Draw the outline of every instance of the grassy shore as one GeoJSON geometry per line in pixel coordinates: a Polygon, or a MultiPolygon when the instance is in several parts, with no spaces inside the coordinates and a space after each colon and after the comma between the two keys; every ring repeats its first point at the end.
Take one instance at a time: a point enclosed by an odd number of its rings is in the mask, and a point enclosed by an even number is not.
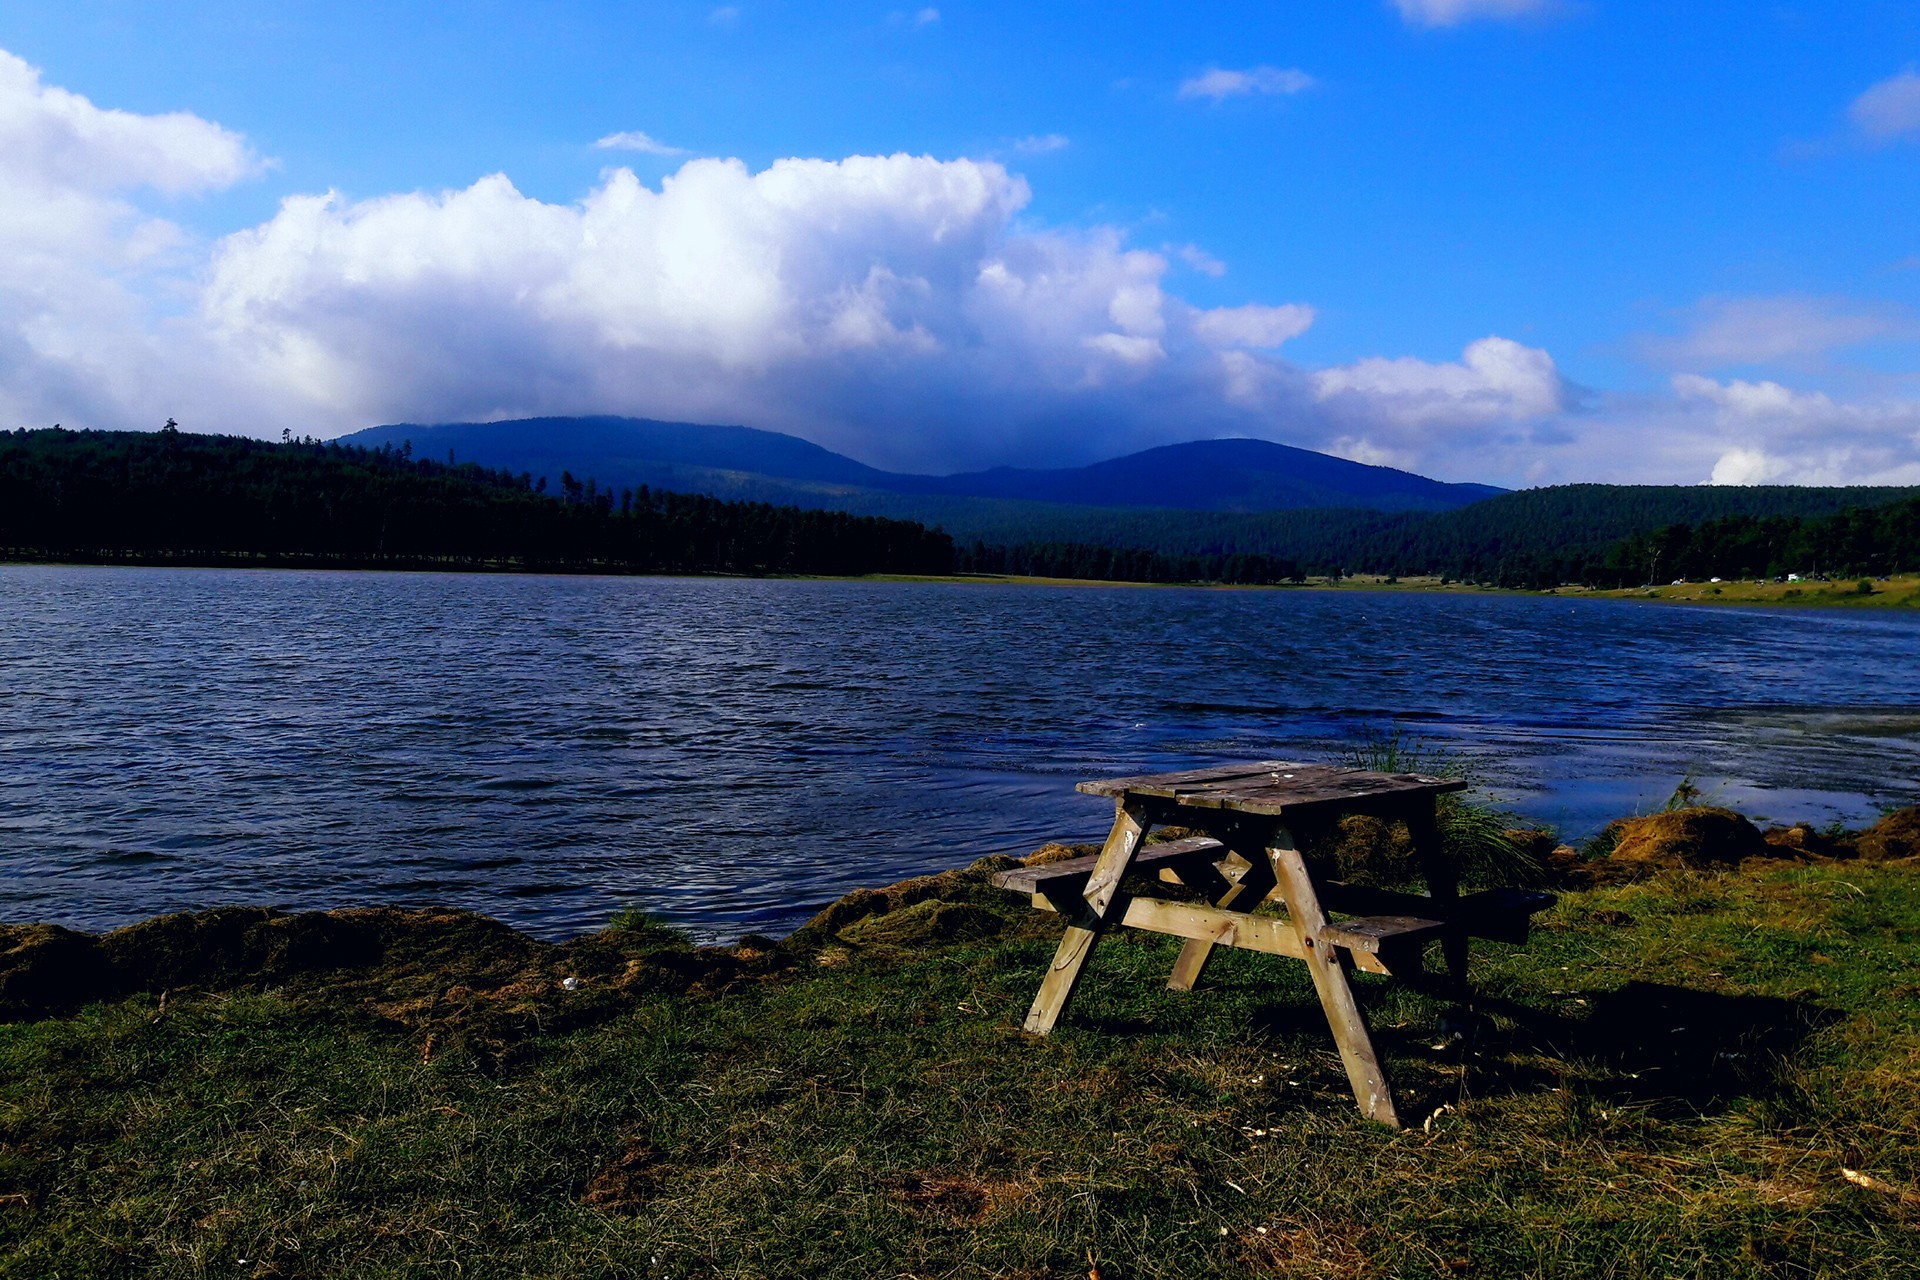
{"type": "MultiPolygon", "coordinates": [[[[1619,598],[1644,598],[1675,602],[1714,604],[1759,604],[1779,606],[1870,607],[1920,607],[1920,575],[1906,574],[1869,582],[1870,592],[1859,592],[1857,579],[1817,582],[1777,583],[1772,581],[1732,580],[1720,583],[1694,582],[1612,591],[1584,593],[1619,598]]],[[[1574,594],[1577,589],[1562,588],[1558,594],[1574,594]]]]}
{"type": "Polygon", "coordinates": [[[1871,592],[1859,592],[1856,579],[1830,582],[1773,583],[1738,580],[1719,583],[1693,582],[1620,589],[1598,589],[1575,585],[1537,591],[1495,588],[1447,580],[1431,575],[1394,578],[1383,575],[1359,575],[1337,579],[1315,577],[1304,583],[1263,586],[1208,584],[1162,584],[1000,575],[960,575],[938,576],[874,575],[859,580],[871,581],[1083,587],[1145,587],[1228,590],[1335,591],[1349,593],[1490,594],[1660,601],[1668,603],[1733,605],[1765,605],[1779,607],[1920,608],[1920,575],[1908,574],[1870,582],[1871,592]]]}
{"type": "Polygon", "coordinates": [[[700,949],[644,923],[553,946],[462,913],[372,911],[289,917],[249,911],[164,919],[93,942],[16,927],[0,943],[13,1021],[0,1023],[0,1276],[964,1276],[975,1277],[1915,1276],[1920,1263],[1920,864],[1788,857],[1724,871],[1665,869],[1632,883],[1567,891],[1525,948],[1476,943],[1474,1014],[1365,978],[1364,994],[1413,1129],[1395,1133],[1359,1118],[1302,965],[1240,951],[1221,955],[1195,994],[1166,991],[1173,942],[1123,931],[1103,944],[1078,1004],[1051,1038],[1018,1030],[1059,925],[985,883],[996,862],[848,900],[792,940],[700,949]],[[33,947],[67,947],[36,970],[19,962],[33,947]]]}

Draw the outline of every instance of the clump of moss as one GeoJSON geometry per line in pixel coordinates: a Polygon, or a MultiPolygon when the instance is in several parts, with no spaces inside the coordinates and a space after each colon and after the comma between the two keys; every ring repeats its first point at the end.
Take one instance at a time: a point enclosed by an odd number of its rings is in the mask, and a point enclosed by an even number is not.
{"type": "Polygon", "coordinates": [[[900,910],[867,916],[841,931],[838,936],[843,942],[864,947],[918,948],[933,945],[990,937],[999,932],[1006,920],[998,913],[975,904],[926,899],[900,910]]]}
{"type": "MultiPolygon", "coordinates": [[[[870,940],[886,932],[876,925],[867,925],[864,931],[856,928],[871,918],[888,916],[928,902],[971,907],[1004,921],[1010,896],[990,884],[992,874],[1018,866],[1022,860],[1006,856],[989,856],[960,869],[914,878],[877,890],[857,890],[828,905],[791,936],[785,944],[788,949],[803,950],[833,944],[837,939],[856,943],[863,934],[870,940]]],[[[927,926],[933,916],[923,912],[915,924],[903,927],[902,935],[927,926]]],[[[969,916],[970,928],[984,928],[982,915],[969,916]]],[[[955,916],[939,927],[957,926],[962,917],[955,916]]]]}

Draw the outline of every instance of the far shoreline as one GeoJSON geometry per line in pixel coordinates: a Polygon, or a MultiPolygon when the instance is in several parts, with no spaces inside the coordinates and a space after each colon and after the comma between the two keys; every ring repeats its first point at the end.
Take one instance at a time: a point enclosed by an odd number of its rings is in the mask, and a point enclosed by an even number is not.
{"type": "Polygon", "coordinates": [[[1007,574],[823,574],[625,571],[609,566],[524,566],[498,562],[460,565],[412,563],[354,564],[265,555],[253,559],[193,558],[154,560],[124,558],[64,559],[0,558],[0,567],[183,569],[397,573],[575,578],[585,577],[821,581],[949,585],[1225,591],[1293,591],[1323,593],[1492,595],[1518,597],[1615,600],[1640,603],[1797,609],[1920,608],[1920,572],[1873,580],[1870,595],[1858,592],[1855,578],[1825,582],[1685,581],[1633,588],[1595,588],[1576,584],[1540,589],[1502,587],[1448,580],[1438,575],[1310,576],[1306,581],[1274,583],[1174,582],[1070,578],[1007,574]]]}
{"type": "Polygon", "coordinates": [[[1826,583],[1757,584],[1749,580],[1721,582],[1688,582],[1636,588],[1595,588],[1573,584],[1544,589],[1508,588],[1443,580],[1439,575],[1419,575],[1394,579],[1384,575],[1360,575],[1334,579],[1321,575],[1300,583],[1242,584],[1203,582],[1166,583],[985,574],[918,575],[875,574],[850,577],[812,576],[812,580],[1103,588],[1144,588],[1231,591],[1287,591],[1386,594],[1459,594],[1541,598],[1602,599],[1670,604],[1791,608],[1920,608],[1920,574],[1896,575],[1883,582],[1874,581],[1871,595],[1859,595],[1851,579],[1826,583]]]}

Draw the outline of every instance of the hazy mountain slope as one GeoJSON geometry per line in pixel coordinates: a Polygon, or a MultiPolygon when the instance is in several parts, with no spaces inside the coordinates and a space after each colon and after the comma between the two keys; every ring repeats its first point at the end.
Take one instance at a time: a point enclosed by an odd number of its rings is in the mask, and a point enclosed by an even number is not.
{"type": "Polygon", "coordinates": [[[1440,482],[1392,468],[1370,466],[1273,442],[1249,439],[1218,439],[1163,446],[1078,468],[1038,470],[1005,468],[943,477],[909,477],[908,491],[1110,507],[1150,507],[1218,511],[1265,511],[1312,507],[1364,507],[1383,510],[1445,510],[1504,492],[1494,486],[1440,482]]]}
{"type": "Polygon", "coordinates": [[[1337,506],[1390,510],[1445,510],[1501,492],[1489,486],[1451,484],[1264,441],[1214,440],[1167,446],[1083,467],[1039,470],[1006,468],[941,477],[884,472],[791,436],[751,429],[598,417],[531,419],[496,423],[398,424],[367,429],[344,438],[347,443],[375,446],[409,441],[421,455],[440,457],[451,448],[460,459],[557,480],[563,470],[617,488],[646,485],[721,496],[902,514],[918,519],[969,521],[969,500],[986,500],[1083,506],[1252,511],[1337,506]],[[904,495],[938,501],[899,504],[878,495],[904,495]]]}
{"type": "Polygon", "coordinates": [[[394,424],[374,427],[342,437],[345,443],[374,447],[411,441],[417,454],[440,457],[451,447],[462,460],[558,480],[562,470],[618,487],[656,482],[638,477],[716,473],[749,473],[818,485],[882,487],[888,474],[793,436],[744,427],[673,423],[623,417],[602,416],[525,419],[490,423],[394,424]]]}

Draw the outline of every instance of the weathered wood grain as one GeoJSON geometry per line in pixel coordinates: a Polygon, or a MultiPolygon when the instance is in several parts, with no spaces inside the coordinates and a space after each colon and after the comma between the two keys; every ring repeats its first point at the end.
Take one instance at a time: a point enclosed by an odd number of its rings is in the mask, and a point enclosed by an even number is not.
{"type": "Polygon", "coordinates": [[[1156,798],[1192,808],[1217,809],[1276,816],[1303,809],[1332,806],[1347,809],[1370,809],[1377,806],[1393,807],[1412,800],[1464,789],[1464,781],[1411,774],[1390,774],[1318,764],[1268,761],[1157,775],[1146,775],[1081,782],[1076,789],[1089,794],[1156,798]]]}
{"type": "Polygon", "coordinates": [[[1123,800],[1117,803],[1115,822],[1087,880],[1083,898],[1087,911],[1086,920],[1069,925],[1023,1026],[1031,1033],[1047,1035],[1069,1003],[1106,922],[1109,907],[1144,840],[1147,826],[1136,807],[1123,800]]]}
{"type": "Polygon", "coordinates": [[[1322,938],[1328,922],[1315,891],[1309,871],[1290,834],[1283,827],[1276,829],[1271,854],[1281,893],[1288,905],[1288,922],[1299,941],[1360,1109],[1373,1120],[1398,1128],[1400,1123],[1391,1090],[1368,1026],[1349,982],[1350,952],[1322,938]]]}
{"type": "MultiPolygon", "coordinates": [[[[1037,866],[1015,868],[995,874],[990,881],[998,887],[1022,893],[1044,892],[1057,900],[1063,890],[1081,895],[1099,859],[1099,853],[1037,866]]],[[[1199,836],[1143,846],[1135,855],[1131,868],[1137,871],[1151,868],[1176,870],[1177,865],[1199,857],[1209,866],[1226,852],[1220,842],[1209,837],[1199,836]]]]}
{"type": "Polygon", "coordinates": [[[1322,938],[1353,950],[1376,954],[1397,947],[1413,946],[1444,935],[1452,928],[1447,922],[1427,918],[1395,915],[1362,917],[1329,923],[1321,932],[1322,938]]]}

